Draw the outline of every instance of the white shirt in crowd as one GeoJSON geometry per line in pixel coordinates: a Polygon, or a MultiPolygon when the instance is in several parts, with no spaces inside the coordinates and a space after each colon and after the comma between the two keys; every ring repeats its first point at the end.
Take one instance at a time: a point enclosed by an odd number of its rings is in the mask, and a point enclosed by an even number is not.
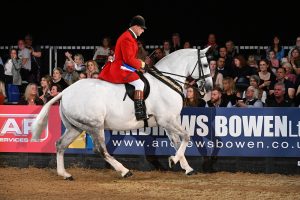
{"type": "Polygon", "coordinates": [[[24,68],[28,70],[31,70],[31,53],[29,49],[25,48],[23,49],[18,51],[18,56],[20,59],[27,58],[28,58],[28,59],[25,65],[22,66],[22,68],[24,68]]]}
{"type": "Polygon", "coordinates": [[[6,63],[4,67],[5,73],[5,75],[12,76],[12,68],[13,66],[12,59],[9,59],[6,63]]]}
{"type": "Polygon", "coordinates": [[[111,50],[110,48],[106,48],[106,50],[104,47],[100,46],[99,49],[98,47],[93,57],[93,60],[96,60],[99,55],[100,57],[103,56],[109,56],[111,51],[111,50]]]}

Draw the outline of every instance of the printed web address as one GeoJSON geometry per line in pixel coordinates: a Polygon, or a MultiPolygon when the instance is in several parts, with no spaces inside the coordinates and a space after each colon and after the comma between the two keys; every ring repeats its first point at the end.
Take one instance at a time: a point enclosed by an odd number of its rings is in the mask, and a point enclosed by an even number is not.
{"type": "MultiPolygon", "coordinates": [[[[256,142],[250,141],[246,142],[242,141],[233,141],[235,142],[227,141],[225,142],[217,140],[215,141],[191,141],[189,142],[187,147],[191,148],[191,147],[195,146],[198,148],[229,148],[227,149],[234,148],[261,148],[259,149],[268,148],[276,149],[280,148],[284,149],[291,148],[295,148],[300,149],[300,142],[298,141],[293,144],[291,144],[288,142],[284,141],[280,142],[274,141],[267,145],[265,142],[261,141],[254,141],[256,142]]],[[[163,140],[165,141],[159,141],[155,140],[150,143],[146,143],[146,141],[144,140],[112,140],[111,143],[116,147],[151,147],[158,148],[156,147],[163,148],[174,147],[173,143],[163,140]]]]}

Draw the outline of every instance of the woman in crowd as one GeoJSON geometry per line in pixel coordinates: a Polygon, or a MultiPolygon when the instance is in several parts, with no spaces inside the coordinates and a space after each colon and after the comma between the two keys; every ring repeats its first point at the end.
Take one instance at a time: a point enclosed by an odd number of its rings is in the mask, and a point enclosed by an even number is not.
{"type": "MultiPolygon", "coordinates": [[[[53,98],[59,94],[61,91],[62,93],[62,91],[61,87],[57,84],[53,84],[51,87],[50,92],[50,96],[47,102],[48,102],[53,98]]],[[[60,103],[60,101],[56,101],[53,105],[59,105],[60,103]]]]}
{"type": "Polygon", "coordinates": [[[44,102],[39,98],[37,85],[34,83],[29,83],[26,88],[24,95],[21,100],[20,100],[18,104],[21,105],[44,105],[44,102]]]}
{"type": "Polygon", "coordinates": [[[88,60],[86,66],[87,66],[86,70],[87,78],[92,78],[92,74],[95,73],[99,73],[98,65],[97,65],[96,61],[92,60],[88,60]]]}
{"type": "Polygon", "coordinates": [[[259,108],[263,107],[263,103],[258,99],[258,90],[253,86],[249,86],[246,91],[245,98],[241,99],[243,100],[238,100],[235,106],[238,107],[252,108],[254,107],[259,108]]]}
{"type": "Polygon", "coordinates": [[[40,83],[41,87],[39,89],[40,98],[42,99],[45,104],[47,102],[49,97],[50,97],[50,88],[52,83],[52,79],[51,76],[47,75],[43,77],[42,78],[40,83]]]}
{"type": "Polygon", "coordinates": [[[5,74],[5,83],[7,84],[11,84],[20,86],[22,84],[22,80],[20,72],[22,66],[22,62],[21,59],[18,58],[17,53],[17,49],[12,48],[9,52],[10,54],[10,59],[8,59],[4,66],[5,74]]]}
{"type": "Polygon", "coordinates": [[[237,99],[237,94],[235,90],[235,85],[234,80],[230,77],[225,77],[223,80],[223,91],[222,98],[226,105],[231,104],[231,106],[235,105],[238,98],[237,99]]]}
{"type": "Polygon", "coordinates": [[[187,107],[205,107],[206,103],[203,99],[201,99],[199,94],[197,90],[192,86],[188,86],[187,91],[186,97],[184,101],[184,106],[187,107]]]}
{"type": "Polygon", "coordinates": [[[60,86],[62,89],[63,90],[70,85],[67,84],[67,83],[62,77],[63,72],[61,68],[57,67],[58,68],[54,68],[53,71],[52,79],[53,83],[60,85],[60,86]]]}
{"type": "Polygon", "coordinates": [[[214,87],[217,86],[221,88],[222,88],[223,75],[216,70],[217,66],[217,61],[215,60],[210,60],[209,65],[210,69],[210,73],[213,80],[213,85],[214,87]]]}
{"type": "Polygon", "coordinates": [[[284,56],[284,48],[281,46],[279,37],[278,36],[274,36],[272,45],[267,49],[267,54],[268,56],[270,51],[274,51],[277,59],[280,61],[281,61],[281,60],[284,56]]]}
{"type": "Polygon", "coordinates": [[[294,73],[293,70],[293,68],[291,64],[287,62],[286,62],[282,64],[282,66],[286,71],[286,79],[290,81],[294,84],[296,83],[297,77],[294,73]]]}
{"type": "Polygon", "coordinates": [[[102,45],[98,48],[97,48],[93,57],[93,59],[100,67],[101,69],[106,62],[108,57],[109,56],[115,54],[111,47],[111,39],[108,37],[104,37],[102,40],[102,45]]]}
{"type": "Polygon", "coordinates": [[[259,88],[262,89],[267,92],[269,91],[269,87],[272,81],[276,79],[275,75],[271,72],[270,66],[268,60],[263,59],[259,61],[259,72],[258,74],[261,81],[260,82],[259,88]]]}

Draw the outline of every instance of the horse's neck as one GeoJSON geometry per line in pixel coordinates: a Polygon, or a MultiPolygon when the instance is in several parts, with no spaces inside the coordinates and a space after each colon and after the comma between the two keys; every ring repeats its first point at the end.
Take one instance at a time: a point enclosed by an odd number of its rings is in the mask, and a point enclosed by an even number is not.
{"type": "Polygon", "coordinates": [[[182,87],[184,86],[183,82],[184,83],[186,79],[187,73],[186,67],[183,67],[186,65],[182,65],[178,64],[178,65],[173,64],[164,63],[156,65],[156,67],[159,71],[164,72],[168,72],[166,73],[162,73],[166,76],[170,76],[172,79],[176,80],[182,87]]]}

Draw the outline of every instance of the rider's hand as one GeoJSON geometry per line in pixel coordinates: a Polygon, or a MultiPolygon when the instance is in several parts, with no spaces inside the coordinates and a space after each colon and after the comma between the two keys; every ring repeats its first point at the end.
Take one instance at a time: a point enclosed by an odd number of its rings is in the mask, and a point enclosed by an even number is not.
{"type": "Polygon", "coordinates": [[[149,65],[152,61],[150,57],[147,56],[145,59],[145,64],[149,65]]]}
{"type": "Polygon", "coordinates": [[[139,71],[143,73],[145,73],[145,70],[141,68],[140,69],[139,71]]]}

